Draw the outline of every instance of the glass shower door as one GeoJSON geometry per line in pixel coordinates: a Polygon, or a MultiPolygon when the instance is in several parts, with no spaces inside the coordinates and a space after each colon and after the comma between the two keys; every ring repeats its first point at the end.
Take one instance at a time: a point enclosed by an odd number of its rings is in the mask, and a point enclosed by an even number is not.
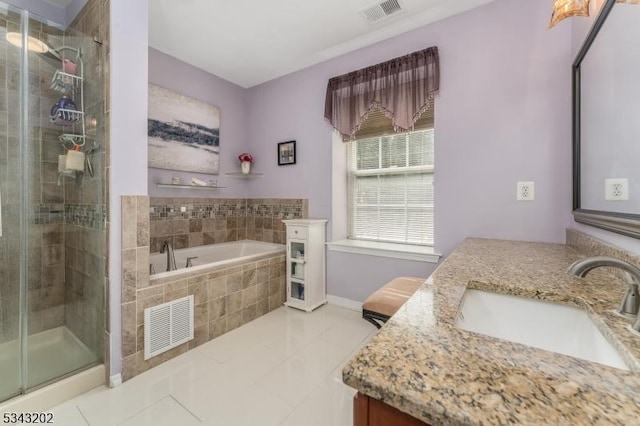
{"type": "Polygon", "coordinates": [[[104,124],[101,46],[90,37],[71,28],[64,27],[0,2],[0,402],[31,391],[97,364],[103,360],[104,306],[104,164],[99,154],[90,155],[99,149],[104,136],[104,124]],[[70,162],[64,159],[69,153],[86,155],[94,166],[87,169],[85,161],[70,162]]]}
{"type": "Polygon", "coordinates": [[[85,170],[87,153],[97,140],[97,134],[87,134],[86,115],[97,116],[91,111],[87,112],[86,86],[102,88],[101,80],[90,73],[87,64],[96,48],[91,37],[78,33],[71,28],[62,29],[49,22],[29,19],[29,35],[46,44],[47,53],[27,50],[28,80],[27,89],[28,111],[24,111],[26,158],[27,208],[25,212],[28,238],[23,243],[27,245],[26,255],[28,268],[25,272],[27,293],[27,334],[23,361],[26,365],[23,383],[26,392],[75,373],[101,361],[103,353],[103,322],[104,268],[102,260],[102,230],[93,219],[96,210],[92,204],[102,204],[102,188],[98,176],[92,176],[85,170]]]}
{"type": "Polygon", "coordinates": [[[23,386],[21,356],[22,351],[21,326],[23,325],[20,308],[24,301],[25,293],[21,294],[21,268],[20,268],[22,241],[21,228],[21,214],[25,196],[21,188],[22,169],[21,164],[20,127],[21,93],[21,52],[12,51],[16,48],[7,42],[7,32],[21,33],[21,16],[18,10],[6,6],[0,9],[0,378],[0,401],[21,393],[23,386]]]}

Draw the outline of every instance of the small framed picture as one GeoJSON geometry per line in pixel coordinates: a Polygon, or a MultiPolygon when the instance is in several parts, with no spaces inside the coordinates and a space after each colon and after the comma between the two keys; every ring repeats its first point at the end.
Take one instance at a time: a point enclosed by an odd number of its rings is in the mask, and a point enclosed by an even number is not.
{"type": "Polygon", "coordinates": [[[287,165],[296,164],[296,140],[278,143],[278,165],[287,165]]]}

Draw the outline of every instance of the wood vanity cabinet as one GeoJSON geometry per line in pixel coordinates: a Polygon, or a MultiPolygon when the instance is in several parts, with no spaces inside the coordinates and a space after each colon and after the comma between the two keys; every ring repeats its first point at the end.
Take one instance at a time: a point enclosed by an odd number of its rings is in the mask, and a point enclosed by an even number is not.
{"type": "Polygon", "coordinates": [[[378,400],[358,392],[354,397],[354,403],[353,426],[429,426],[428,424],[396,409],[378,400]]]}

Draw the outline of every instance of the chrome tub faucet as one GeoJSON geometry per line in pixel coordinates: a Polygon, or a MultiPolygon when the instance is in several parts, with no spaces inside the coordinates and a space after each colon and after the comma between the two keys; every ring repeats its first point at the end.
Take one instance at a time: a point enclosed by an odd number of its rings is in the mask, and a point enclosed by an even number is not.
{"type": "Polygon", "coordinates": [[[175,255],[174,254],[174,250],[172,246],[168,241],[164,241],[164,242],[161,249],[160,248],[160,253],[167,253],[167,271],[173,271],[178,269],[176,265],[175,255]]]}
{"type": "Polygon", "coordinates": [[[639,316],[640,302],[639,288],[640,282],[640,269],[627,262],[618,259],[606,257],[589,257],[575,262],[569,266],[568,272],[577,277],[583,277],[592,269],[603,266],[614,267],[623,270],[627,277],[628,289],[622,301],[618,310],[619,314],[636,316],[636,320],[632,326],[633,330],[640,331],[640,314],[639,316]]]}

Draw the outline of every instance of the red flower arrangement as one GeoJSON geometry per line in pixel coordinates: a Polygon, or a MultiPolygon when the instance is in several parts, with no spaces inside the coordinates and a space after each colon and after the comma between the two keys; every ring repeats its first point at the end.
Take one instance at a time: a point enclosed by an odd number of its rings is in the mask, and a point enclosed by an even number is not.
{"type": "Polygon", "coordinates": [[[238,158],[240,162],[247,162],[251,163],[253,162],[253,158],[251,154],[247,153],[241,153],[238,158]]]}

